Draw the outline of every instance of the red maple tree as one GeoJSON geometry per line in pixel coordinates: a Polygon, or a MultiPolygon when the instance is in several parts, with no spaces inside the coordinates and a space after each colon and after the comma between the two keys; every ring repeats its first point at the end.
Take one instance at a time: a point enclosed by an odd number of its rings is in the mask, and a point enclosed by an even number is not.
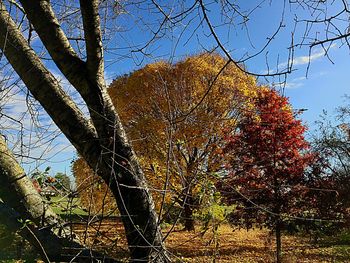
{"type": "Polygon", "coordinates": [[[285,220],[296,215],[300,215],[302,197],[308,192],[305,182],[304,170],[315,160],[315,154],[310,153],[308,142],[304,139],[305,126],[295,116],[299,114],[292,110],[287,98],[283,97],[277,92],[268,88],[262,88],[253,102],[253,110],[244,112],[238,130],[234,134],[227,137],[227,144],[223,152],[229,156],[228,176],[218,185],[223,198],[228,204],[236,204],[237,206],[231,217],[235,224],[244,224],[245,227],[249,228],[256,224],[262,225],[275,231],[276,236],[277,262],[281,261],[281,232],[285,220]]]}

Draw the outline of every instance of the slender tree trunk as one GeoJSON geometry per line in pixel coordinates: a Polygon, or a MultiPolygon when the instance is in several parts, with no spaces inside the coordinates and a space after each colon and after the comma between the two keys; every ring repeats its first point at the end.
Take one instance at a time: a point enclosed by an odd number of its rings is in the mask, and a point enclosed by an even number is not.
{"type": "Polygon", "coordinates": [[[279,218],[276,223],[275,236],[276,234],[276,261],[277,263],[281,263],[282,257],[281,237],[281,222],[279,218]]]}
{"type": "Polygon", "coordinates": [[[195,229],[195,221],[193,217],[193,208],[194,206],[192,197],[188,196],[184,205],[184,230],[189,231],[194,231],[195,229]]]}
{"type": "Polygon", "coordinates": [[[193,216],[193,212],[195,205],[195,200],[193,194],[193,188],[197,173],[195,172],[196,168],[197,148],[194,148],[193,153],[193,154],[189,156],[189,160],[188,161],[186,170],[185,187],[185,192],[183,193],[184,197],[183,199],[184,201],[183,206],[184,212],[183,210],[184,224],[184,230],[189,231],[194,231],[195,229],[195,222],[193,216]]]}

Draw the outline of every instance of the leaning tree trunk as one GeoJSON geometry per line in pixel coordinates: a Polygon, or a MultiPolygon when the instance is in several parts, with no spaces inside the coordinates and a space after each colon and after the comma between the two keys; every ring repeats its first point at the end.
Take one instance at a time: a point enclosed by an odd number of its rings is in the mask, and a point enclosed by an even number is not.
{"type": "Polygon", "coordinates": [[[0,201],[0,223],[5,227],[5,231],[19,234],[22,237],[28,241],[39,253],[45,262],[83,262],[81,263],[90,262],[99,262],[114,263],[119,261],[103,255],[88,248],[84,247],[75,241],[68,238],[61,237],[55,234],[48,228],[39,228],[34,225],[27,223],[19,213],[0,201]]]}
{"type": "Polygon", "coordinates": [[[0,197],[6,204],[14,209],[21,214],[24,218],[29,219],[35,223],[39,227],[45,227],[49,226],[54,229],[60,227],[60,221],[56,214],[52,210],[43,200],[33,185],[30,179],[28,178],[23,169],[18,163],[12,153],[7,146],[3,136],[0,133],[0,178],[1,182],[0,187],[0,197]]]}
{"type": "Polygon", "coordinates": [[[143,261],[164,262],[169,261],[163,245],[162,237],[154,208],[154,204],[148,189],[144,176],[134,152],[127,139],[118,115],[115,110],[107,93],[104,78],[103,52],[98,11],[98,0],[80,1],[86,47],[87,61],[81,60],[74,50],[65,34],[61,28],[48,0],[20,0],[30,22],[54,61],[63,74],[80,94],[86,103],[90,113],[91,122],[85,118],[72,99],[67,95],[53,75],[44,65],[38,56],[28,43],[7,11],[2,1],[0,0],[0,46],[7,59],[33,95],[41,104],[57,125],[93,170],[106,181],[115,197],[123,220],[132,261],[143,261]]]}
{"type": "Polygon", "coordinates": [[[104,257],[98,253],[94,252],[80,244],[79,240],[70,236],[70,230],[54,212],[46,202],[41,197],[24,171],[8,148],[2,135],[0,133],[0,198],[4,203],[0,202],[0,222],[4,224],[9,231],[18,233],[27,240],[37,249],[45,261],[72,261],[70,260],[84,261],[88,258],[91,260],[103,259],[109,262],[115,262],[113,259],[104,257]],[[26,221],[29,220],[30,224],[26,221]]]}

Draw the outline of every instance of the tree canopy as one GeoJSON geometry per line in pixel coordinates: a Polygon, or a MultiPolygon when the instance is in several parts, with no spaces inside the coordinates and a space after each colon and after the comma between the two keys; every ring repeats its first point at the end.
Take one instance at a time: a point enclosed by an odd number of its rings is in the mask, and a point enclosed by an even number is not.
{"type": "Polygon", "coordinates": [[[193,220],[193,212],[204,204],[215,180],[215,176],[222,168],[222,156],[218,154],[221,148],[223,137],[223,132],[226,127],[234,127],[238,121],[241,110],[250,107],[250,99],[255,96],[257,89],[255,78],[246,74],[233,64],[227,65],[223,57],[215,53],[203,53],[198,55],[188,57],[173,64],[162,61],[149,65],[128,75],[116,79],[111,85],[109,93],[115,106],[120,113],[127,132],[146,172],[146,175],[157,198],[158,207],[161,207],[162,201],[167,200],[168,206],[176,205],[184,208],[183,215],[186,229],[190,230],[194,229],[193,220]],[[160,192],[165,189],[165,194],[160,192]]]}
{"type": "Polygon", "coordinates": [[[277,261],[280,262],[281,252],[281,230],[283,226],[283,221],[294,216],[300,216],[308,207],[302,206],[301,200],[308,191],[308,187],[306,183],[305,171],[315,160],[315,154],[308,151],[310,146],[304,137],[305,127],[300,120],[296,119],[297,112],[293,111],[287,99],[278,94],[278,92],[267,88],[261,88],[253,102],[255,107],[249,111],[245,111],[244,116],[238,126],[238,132],[227,136],[227,144],[223,150],[229,157],[229,165],[227,169],[229,173],[220,184],[221,193],[226,202],[230,204],[237,204],[236,210],[233,214],[233,222],[237,223],[241,221],[248,229],[256,223],[269,227],[276,232],[277,252],[277,261]]]}
{"type": "MultiPolygon", "coordinates": [[[[108,90],[114,104],[120,114],[123,123],[134,147],[141,161],[142,166],[151,185],[152,192],[156,198],[157,207],[161,210],[164,200],[167,207],[179,206],[184,208],[185,228],[189,230],[193,230],[193,211],[199,208],[207,200],[205,196],[213,191],[209,188],[214,186],[215,176],[222,168],[222,156],[217,153],[221,150],[224,127],[234,127],[238,121],[241,110],[251,106],[250,99],[255,96],[257,89],[255,78],[248,75],[232,64],[226,65],[225,59],[216,53],[204,53],[188,57],[174,64],[167,63],[162,61],[151,64],[128,75],[115,79],[108,90]]],[[[87,193],[82,192],[83,199],[87,199],[87,193]]]]}

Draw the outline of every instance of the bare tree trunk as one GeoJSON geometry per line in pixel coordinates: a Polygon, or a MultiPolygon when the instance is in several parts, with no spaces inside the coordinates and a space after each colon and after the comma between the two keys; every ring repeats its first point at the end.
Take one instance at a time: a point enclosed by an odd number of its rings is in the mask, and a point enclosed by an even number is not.
{"type": "Polygon", "coordinates": [[[185,196],[183,205],[184,213],[183,211],[184,219],[184,230],[187,231],[194,231],[195,229],[195,222],[193,217],[194,203],[194,198],[192,194],[192,187],[191,182],[188,187],[189,188],[190,188],[187,192],[185,196]]]}
{"type": "Polygon", "coordinates": [[[20,213],[23,217],[32,221],[39,227],[60,228],[60,221],[56,214],[52,210],[43,200],[22,168],[18,163],[8,148],[2,135],[0,135],[0,177],[1,181],[0,188],[0,197],[6,204],[20,213]]]}
{"type": "Polygon", "coordinates": [[[137,158],[128,141],[118,115],[115,110],[107,93],[104,78],[103,55],[98,13],[98,0],[80,2],[82,14],[87,54],[87,62],[81,60],[74,51],[54,14],[49,1],[45,0],[24,0],[20,1],[30,21],[53,60],[64,75],[81,95],[88,107],[92,123],[86,120],[71,98],[66,94],[52,74],[47,69],[35,52],[29,45],[7,11],[2,1],[0,0],[0,46],[7,59],[33,95],[41,104],[57,125],[93,170],[103,178],[115,196],[120,212],[122,216],[132,260],[139,261],[146,261],[165,262],[169,261],[165,251],[153,201],[137,158]]]}
{"type": "Polygon", "coordinates": [[[184,205],[184,230],[189,231],[194,231],[195,229],[195,222],[193,216],[193,205],[190,198],[184,205]]]}
{"type": "Polygon", "coordinates": [[[195,222],[193,216],[193,212],[195,204],[195,199],[193,195],[193,188],[194,184],[193,182],[196,178],[197,173],[195,172],[195,168],[194,168],[196,163],[195,161],[197,157],[197,149],[196,147],[192,156],[190,154],[189,159],[189,160],[187,164],[186,178],[185,183],[186,181],[186,186],[184,196],[184,201],[183,205],[184,211],[184,230],[189,231],[194,231],[195,229],[195,222]]]}
{"type": "Polygon", "coordinates": [[[281,241],[281,223],[279,218],[276,223],[276,227],[275,231],[276,237],[276,261],[277,263],[281,263],[282,258],[281,241]]]}

